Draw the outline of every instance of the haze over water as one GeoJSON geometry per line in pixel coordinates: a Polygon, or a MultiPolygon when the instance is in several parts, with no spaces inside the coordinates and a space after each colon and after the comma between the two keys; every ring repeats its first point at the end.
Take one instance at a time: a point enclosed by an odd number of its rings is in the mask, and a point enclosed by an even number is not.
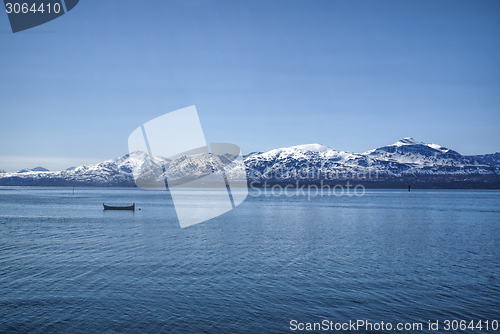
{"type": "Polygon", "coordinates": [[[252,190],[246,201],[235,209],[210,221],[183,229],[179,227],[174,208],[164,192],[150,192],[133,188],[123,189],[77,188],[73,196],[71,188],[0,187],[0,333],[290,333],[290,321],[307,322],[365,320],[376,322],[422,322],[425,330],[428,320],[500,320],[500,191],[454,190],[367,190],[365,196],[319,197],[295,196],[267,197],[252,190]],[[140,211],[102,211],[102,204],[130,204],[135,202],[140,211]]]}

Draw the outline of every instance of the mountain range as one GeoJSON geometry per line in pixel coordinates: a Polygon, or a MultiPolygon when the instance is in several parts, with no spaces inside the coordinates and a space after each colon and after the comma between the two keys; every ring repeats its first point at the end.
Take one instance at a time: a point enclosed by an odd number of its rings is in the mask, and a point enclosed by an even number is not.
{"type": "MultiPolygon", "coordinates": [[[[425,143],[409,138],[404,138],[393,144],[370,150],[363,153],[355,153],[335,150],[319,144],[310,144],[276,149],[266,152],[253,152],[225,167],[227,179],[246,181],[253,186],[270,186],[274,184],[320,184],[324,185],[343,184],[348,181],[370,187],[405,187],[410,184],[414,187],[431,188],[500,188],[500,153],[482,155],[466,156],[443,146],[425,143]]],[[[145,152],[134,152],[116,159],[109,160],[93,165],[85,165],[61,171],[48,171],[41,167],[23,170],[17,173],[0,173],[0,185],[7,186],[29,185],[58,186],[135,186],[133,175],[149,170],[152,163],[164,165],[164,174],[170,182],[188,173],[192,175],[203,175],[216,161],[206,156],[181,156],[171,160],[161,157],[150,158],[145,152]]]]}

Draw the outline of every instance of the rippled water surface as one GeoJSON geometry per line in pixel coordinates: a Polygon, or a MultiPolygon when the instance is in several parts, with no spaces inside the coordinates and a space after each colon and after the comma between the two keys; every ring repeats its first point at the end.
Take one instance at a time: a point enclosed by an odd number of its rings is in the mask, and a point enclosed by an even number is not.
{"type": "Polygon", "coordinates": [[[319,322],[325,319],[335,322],[363,319],[375,322],[421,322],[427,325],[428,320],[463,319],[500,319],[500,191],[448,190],[419,191],[367,190],[364,197],[306,196],[250,196],[237,208],[215,219],[183,229],[179,227],[173,207],[165,193],[131,189],[76,189],[73,196],[71,188],[16,188],[0,187],[0,333],[290,333],[290,321],[319,322]],[[141,211],[102,211],[102,202],[113,204],[137,204],[141,211]]]}

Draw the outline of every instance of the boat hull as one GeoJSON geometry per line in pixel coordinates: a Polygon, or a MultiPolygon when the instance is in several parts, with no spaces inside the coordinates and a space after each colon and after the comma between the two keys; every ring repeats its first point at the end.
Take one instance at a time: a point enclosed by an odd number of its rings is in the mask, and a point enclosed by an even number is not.
{"type": "Polygon", "coordinates": [[[135,211],[135,202],[133,205],[129,206],[111,206],[103,204],[104,208],[104,210],[126,210],[135,211]]]}

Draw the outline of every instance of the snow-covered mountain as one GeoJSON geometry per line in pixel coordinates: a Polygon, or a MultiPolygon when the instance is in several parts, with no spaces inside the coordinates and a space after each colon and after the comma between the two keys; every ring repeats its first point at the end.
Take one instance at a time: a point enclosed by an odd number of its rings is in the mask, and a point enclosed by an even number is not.
{"type": "Polygon", "coordinates": [[[105,161],[95,165],[86,165],[77,167],[71,170],[59,171],[29,171],[21,173],[8,173],[0,174],[0,185],[36,185],[59,186],[68,185],[111,186],[130,185],[134,185],[132,171],[129,167],[131,159],[127,156],[116,159],[105,161]]]}
{"type": "Polygon", "coordinates": [[[30,168],[23,169],[17,172],[18,173],[35,172],[46,172],[50,171],[50,170],[43,167],[35,167],[35,168],[28,169],[30,168]]]}
{"type": "Polygon", "coordinates": [[[187,178],[198,178],[210,174],[213,169],[218,170],[227,169],[227,177],[234,180],[239,179],[244,179],[245,169],[243,164],[232,163],[232,168],[224,167],[228,161],[223,157],[213,158],[207,154],[200,154],[192,156],[181,156],[172,161],[162,157],[151,157],[146,153],[137,151],[116,159],[109,160],[93,165],[85,165],[57,172],[51,172],[32,170],[22,172],[0,174],[0,185],[40,185],[69,186],[76,185],[99,186],[135,186],[134,175],[140,175],[141,180],[152,181],[164,180],[166,176],[171,183],[187,178]]]}
{"type": "Polygon", "coordinates": [[[498,152],[493,154],[477,155],[471,157],[475,159],[481,161],[489,165],[496,166],[500,166],[500,153],[498,152]]]}
{"type": "MultiPolygon", "coordinates": [[[[420,142],[411,138],[405,138],[395,143],[361,153],[355,153],[335,150],[319,144],[302,145],[276,149],[266,152],[254,152],[244,157],[244,162],[234,162],[231,168],[225,167],[227,177],[232,180],[247,180],[257,185],[280,183],[316,183],[331,184],[350,180],[370,186],[396,186],[409,183],[430,187],[434,186],[459,187],[500,187],[500,153],[471,156],[463,156],[457,152],[439,145],[420,142]]],[[[216,170],[222,170],[223,159],[214,159],[206,154],[179,157],[172,161],[161,157],[151,158],[143,152],[135,152],[119,158],[102,162],[95,165],[87,165],[59,172],[48,172],[32,171],[21,173],[8,173],[0,174],[0,185],[80,185],[103,186],[135,186],[133,174],[140,175],[146,178],[158,179],[167,176],[168,180],[179,180],[187,175],[204,176],[212,171],[212,163],[216,170]]]]}
{"type": "Polygon", "coordinates": [[[275,181],[281,181],[306,180],[310,181],[354,179],[359,180],[380,180],[412,177],[439,176],[478,176],[485,175],[495,177],[500,175],[500,167],[490,162],[490,156],[462,156],[457,152],[439,145],[420,142],[410,138],[404,138],[396,143],[361,153],[354,153],[334,150],[318,144],[304,145],[278,149],[263,153],[254,153],[246,157],[245,162],[251,180],[262,178],[275,181]]]}

